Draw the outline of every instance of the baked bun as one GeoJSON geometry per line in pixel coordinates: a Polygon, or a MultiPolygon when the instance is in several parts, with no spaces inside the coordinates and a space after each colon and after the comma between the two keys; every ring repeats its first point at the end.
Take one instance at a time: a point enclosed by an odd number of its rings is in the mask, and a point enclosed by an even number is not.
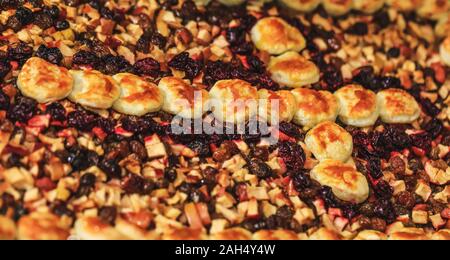
{"type": "Polygon", "coordinates": [[[397,124],[404,124],[411,123],[418,119],[420,115],[421,111],[419,106],[416,100],[410,94],[403,90],[399,89],[388,89],[382,91],[377,94],[377,98],[380,109],[381,120],[386,123],[397,124]]]}
{"type": "Polygon", "coordinates": [[[329,159],[338,160],[342,162],[347,162],[351,156],[353,149],[353,140],[351,135],[344,129],[338,125],[332,122],[323,122],[312,129],[306,134],[305,142],[309,150],[314,154],[315,158],[321,161],[329,159]]]}
{"type": "Polygon", "coordinates": [[[373,126],[377,120],[379,116],[379,109],[377,101],[377,97],[375,93],[371,91],[366,89],[359,85],[349,85],[342,88],[335,92],[335,96],[339,103],[340,108],[339,117],[341,121],[347,125],[358,127],[366,127],[373,126]]]}
{"type": "Polygon", "coordinates": [[[450,229],[445,229],[438,231],[433,234],[431,239],[433,240],[437,240],[450,241],[450,229]]]}
{"type": "Polygon", "coordinates": [[[120,73],[112,77],[119,85],[121,89],[121,93],[120,97],[113,105],[113,109],[124,114],[138,116],[142,116],[148,113],[156,112],[160,110],[163,104],[163,95],[155,84],[146,81],[135,75],[127,73],[120,73]]]}
{"type": "Polygon", "coordinates": [[[118,231],[112,226],[104,222],[97,217],[83,217],[78,219],[75,223],[74,229],[75,233],[74,235],[79,239],[84,240],[123,240],[127,239],[123,234],[118,231]]]}
{"type": "Polygon", "coordinates": [[[353,9],[360,11],[367,14],[372,14],[376,12],[381,9],[384,5],[385,4],[385,0],[353,0],[353,9]]]}
{"type": "Polygon", "coordinates": [[[266,89],[262,89],[258,91],[259,99],[259,112],[258,114],[261,119],[269,123],[289,122],[292,121],[296,111],[296,106],[297,106],[295,98],[291,92],[284,90],[274,92],[266,89]]]}
{"type": "Polygon", "coordinates": [[[444,38],[450,35],[450,13],[446,15],[445,15],[438,20],[438,22],[435,27],[435,34],[440,38],[444,38]]]}
{"type": "Polygon", "coordinates": [[[208,238],[204,231],[200,229],[186,228],[171,228],[169,229],[164,231],[164,233],[162,237],[163,240],[175,240],[179,241],[190,240],[207,240],[208,238]]]}
{"type": "Polygon", "coordinates": [[[391,6],[393,8],[399,11],[405,11],[403,12],[413,11],[417,9],[418,7],[422,6],[423,2],[427,0],[386,0],[387,4],[391,6]]]}
{"type": "Polygon", "coordinates": [[[314,10],[321,4],[322,0],[278,0],[279,3],[283,6],[291,10],[299,12],[306,12],[306,13],[310,12],[314,10]]]}
{"type": "Polygon", "coordinates": [[[251,37],[257,49],[276,55],[282,54],[288,51],[293,51],[298,52],[302,50],[306,47],[306,40],[298,29],[290,25],[282,19],[277,17],[268,17],[259,20],[251,30],[251,37]]]}
{"type": "Polygon", "coordinates": [[[251,240],[252,238],[252,233],[245,229],[241,228],[231,228],[215,234],[211,234],[210,239],[213,240],[251,240]]]}
{"type": "Polygon", "coordinates": [[[177,115],[181,117],[190,119],[195,118],[201,118],[206,110],[207,104],[209,97],[208,92],[202,89],[197,89],[190,85],[180,78],[172,77],[164,77],[159,83],[158,87],[164,97],[164,100],[162,108],[163,111],[173,115],[177,115]]]}
{"type": "Polygon", "coordinates": [[[66,68],[56,66],[40,58],[32,57],[25,63],[20,72],[17,79],[17,85],[24,96],[34,99],[40,103],[46,103],[53,102],[64,99],[72,92],[74,84],[73,79],[69,72],[66,68]]]}
{"type": "Polygon", "coordinates": [[[61,223],[60,219],[58,216],[48,213],[33,212],[30,215],[24,216],[18,221],[18,231],[17,235],[19,240],[65,240],[70,236],[69,232],[68,227],[64,227],[61,223]]]}
{"type": "Polygon", "coordinates": [[[4,216],[0,216],[0,240],[12,240],[16,238],[16,225],[13,220],[4,216]]]}
{"type": "Polygon", "coordinates": [[[420,17],[428,19],[437,20],[438,20],[443,17],[447,14],[449,10],[450,4],[448,0],[427,0],[423,2],[423,4],[417,9],[417,13],[420,17]]]}
{"type": "Polygon", "coordinates": [[[449,36],[441,43],[440,50],[440,55],[442,62],[448,66],[450,66],[450,36],[449,36]]]}
{"type": "Polygon", "coordinates": [[[338,234],[331,230],[326,228],[320,228],[309,236],[309,240],[316,240],[320,241],[331,240],[340,240],[342,239],[338,234]]]}
{"type": "Polygon", "coordinates": [[[353,4],[353,0],[323,0],[323,6],[327,13],[333,16],[341,16],[346,14],[351,11],[353,4]]]}
{"type": "Polygon", "coordinates": [[[258,93],[257,89],[247,82],[242,80],[223,80],[217,82],[209,92],[211,99],[212,110],[216,118],[220,121],[237,124],[241,124],[256,116],[258,109],[258,93]]]}
{"type": "Polygon", "coordinates": [[[321,122],[330,121],[334,122],[336,120],[339,110],[339,106],[337,101],[334,95],[327,91],[318,91],[310,89],[302,88],[298,88],[291,91],[291,93],[295,96],[297,103],[297,111],[294,117],[293,121],[297,124],[303,126],[307,129],[309,129],[321,123],[321,122]]]}
{"type": "Polygon", "coordinates": [[[303,57],[297,52],[288,52],[284,54],[277,57],[272,57],[269,64],[268,69],[270,73],[273,80],[279,84],[291,88],[297,88],[310,85],[318,82],[320,78],[320,71],[316,65],[312,62],[303,57]]]}
{"type": "Polygon", "coordinates": [[[69,70],[74,79],[74,87],[72,92],[69,96],[70,100],[87,108],[96,109],[108,109],[112,107],[114,102],[120,97],[120,88],[116,81],[111,77],[94,70],[69,70]]]}
{"type": "Polygon", "coordinates": [[[253,234],[253,240],[265,240],[269,241],[282,240],[298,240],[299,238],[297,234],[289,230],[285,230],[279,229],[281,230],[261,230],[253,234]]]}
{"type": "Polygon", "coordinates": [[[366,177],[352,166],[348,165],[336,160],[325,160],[312,169],[311,174],[311,178],[321,184],[321,185],[330,187],[337,198],[344,201],[358,204],[364,202],[369,196],[369,185],[366,177]]]}
{"type": "Polygon", "coordinates": [[[357,236],[353,239],[356,240],[374,241],[383,240],[387,240],[387,235],[381,232],[373,230],[365,230],[360,232],[359,232],[357,236]]]}
{"type": "Polygon", "coordinates": [[[403,228],[401,229],[396,231],[390,234],[389,235],[388,240],[411,240],[409,241],[416,240],[429,240],[429,238],[422,228],[403,228]]]}

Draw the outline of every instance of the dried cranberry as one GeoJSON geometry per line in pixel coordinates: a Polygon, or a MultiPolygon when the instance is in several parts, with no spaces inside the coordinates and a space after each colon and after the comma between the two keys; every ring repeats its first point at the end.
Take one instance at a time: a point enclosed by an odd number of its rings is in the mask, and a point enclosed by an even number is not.
{"type": "Polygon", "coordinates": [[[362,22],[358,22],[356,23],[347,29],[347,33],[356,35],[361,36],[367,35],[369,31],[369,29],[367,23],[362,22]]]}
{"type": "Polygon", "coordinates": [[[379,82],[375,82],[374,68],[371,66],[366,66],[359,68],[353,78],[353,81],[365,87],[370,89],[375,90],[379,87],[374,85],[378,83],[379,82]]]}
{"type": "Polygon", "coordinates": [[[75,171],[81,171],[85,170],[91,166],[88,156],[88,151],[81,149],[78,147],[74,147],[69,150],[69,155],[67,158],[67,162],[72,165],[72,170],[75,171]]]}
{"type": "Polygon", "coordinates": [[[245,42],[246,34],[246,33],[242,28],[238,27],[232,27],[234,28],[229,28],[226,32],[226,38],[228,42],[229,42],[231,46],[237,46],[242,44],[245,42]]]}
{"type": "Polygon", "coordinates": [[[310,176],[305,172],[304,171],[300,171],[302,172],[291,173],[291,175],[293,182],[294,185],[297,190],[297,191],[301,191],[305,189],[310,187],[312,183],[310,176]]]}
{"type": "Polygon", "coordinates": [[[432,140],[428,133],[424,132],[425,133],[415,134],[410,136],[412,140],[412,145],[423,150],[428,153],[429,152],[431,151],[432,144],[432,140]]]}
{"type": "Polygon", "coordinates": [[[376,216],[386,220],[387,222],[392,223],[396,218],[397,217],[393,206],[391,202],[388,200],[382,199],[384,200],[379,200],[376,204],[374,208],[374,212],[376,216]]]}
{"type": "Polygon", "coordinates": [[[9,47],[7,53],[7,55],[8,59],[19,62],[21,65],[25,63],[27,59],[28,59],[32,56],[33,52],[33,48],[30,46],[26,44],[21,42],[14,47],[9,47]]]}
{"type": "Polygon", "coordinates": [[[21,30],[23,26],[21,22],[20,21],[19,17],[15,15],[9,16],[6,22],[6,27],[11,29],[15,32],[17,32],[21,30]]]}
{"type": "Polygon", "coordinates": [[[260,73],[264,73],[265,69],[265,66],[263,62],[256,56],[252,55],[248,55],[246,56],[248,67],[249,65],[249,69],[251,72],[260,73]]]}
{"type": "Polygon", "coordinates": [[[208,62],[205,67],[204,74],[203,82],[207,85],[212,87],[216,82],[221,80],[230,79],[231,77],[231,72],[232,68],[231,68],[230,64],[222,62],[223,61],[217,61],[215,62],[208,62]]]}
{"type": "Polygon", "coordinates": [[[132,68],[131,64],[122,56],[116,56],[109,54],[102,58],[103,66],[99,69],[104,73],[109,75],[113,75],[119,73],[125,72],[129,72],[133,69],[132,68]]]}
{"type": "Polygon", "coordinates": [[[389,199],[392,197],[393,193],[393,189],[389,184],[389,183],[383,180],[381,180],[374,186],[374,190],[377,197],[385,199],[389,199]]]}
{"type": "Polygon", "coordinates": [[[65,202],[61,201],[57,200],[59,201],[55,201],[51,208],[52,212],[58,216],[63,217],[61,216],[66,216],[71,218],[75,218],[75,214],[74,211],[70,210],[65,202]]]}
{"type": "Polygon", "coordinates": [[[96,67],[100,62],[99,58],[92,52],[82,50],[78,52],[73,56],[73,64],[80,65],[89,65],[93,67],[96,67]]]}
{"type": "Polygon", "coordinates": [[[25,7],[19,7],[16,11],[16,15],[22,25],[23,26],[27,25],[33,22],[33,12],[29,9],[25,7]]]}
{"type": "Polygon", "coordinates": [[[271,168],[265,163],[259,159],[255,158],[254,158],[249,162],[248,166],[250,173],[254,174],[255,175],[259,178],[264,179],[269,178],[273,176],[273,172],[271,168]]]}
{"type": "Polygon", "coordinates": [[[35,115],[37,111],[37,102],[31,99],[23,97],[20,97],[12,107],[11,105],[8,115],[10,120],[25,123],[35,115]]]}
{"type": "Polygon", "coordinates": [[[325,186],[319,191],[319,195],[324,201],[328,208],[329,207],[338,207],[339,205],[339,204],[334,194],[333,193],[331,188],[327,186],[325,186]]]}
{"type": "Polygon", "coordinates": [[[340,88],[344,84],[344,80],[341,71],[337,69],[330,67],[323,74],[322,81],[326,84],[325,88],[331,91],[334,91],[340,88]]]}
{"type": "Polygon", "coordinates": [[[51,63],[55,64],[56,65],[60,65],[63,58],[64,58],[61,52],[58,48],[55,47],[51,48],[47,48],[45,45],[41,45],[38,49],[36,53],[36,56],[46,60],[51,63]]]}
{"type": "Polygon", "coordinates": [[[150,49],[150,41],[148,37],[144,34],[139,38],[139,39],[136,44],[136,50],[145,53],[149,53],[150,49]]]}
{"type": "Polygon", "coordinates": [[[390,58],[397,58],[399,57],[401,53],[399,48],[393,47],[394,48],[390,48],[387,53],[387,56],[390,58]]]}
{"type": "Polygon", "coordinates": [[[80,181],[78,189],[76,195],[78,197],[86,196],[90,194],[91,191],[94,187],[96,180],[96,176],[90,173],[85,173],[80,179],[80,181]]]}
{"type": "Polygon", "coordinates": [[[155,187],[155,186],[152,182],[141,177],[135,174],[131,174],[125,178],[124,179],[121,183],[121,185],[124,190],[127,194],[138,194],[145,195],[150,193],[155,187]]]}
{"type": "Polygon", "coordinates": [[[167,43],[167,40],[164,36],[157,32],[153,32],[151,36],[150,37],[150,42],[155,45],[159,47],[162,50],[164,50],[167,43]]]}
{"type": "Polygon", "coordinates": [[[443,124],[442,123],[439,119],[435,118],[433,118],[426,124],[425,125],[423,128],[433,139],[437,138],[442,132],[444,128],[443,124]]]}
{"type": "Polygon", "coordinates": [[[306,159],[305,154],[301,146],[296,143],[292,142],[282,141],[278,146],[279,153],[279,157],[281,157],[285,163],[288,169],[294,171],[301,171],[303,168],[306,159]]]}
{"type": "Polygon", "coordinates": [[[54,5],[53,5],[49,7],[44,7],[43,11],[45,11],[43,12],[51,17],[51,18],[55,20],[59,18],[60,14],[60,11],[58,7],[54,5]]]}
{"type": "Polygon", "coordinates": [[[430,101],[430,99],[426,98],[421,98],[420,101],[420,105],[421,103],[422,107],[427,114],[433,117],[437,116],[440,112],[439,108],[437,108],[435,104],[430,101]]]}
{"type": "Polygon", "coordinates": [[[55,27],[58,31],[62,31],[67,29],[70,28],[70,23],[66,20],[62,20],[64,21],[57,21],[55,25],[55,27]]]}
{"type": "Polygon", "coordinates": [[[134,70],[137,74],[142,75],[149,76],[155,78],[161,75],[161,68],[159,62],[152,58],[146,58],[136,62],[133,66],[134,70]]]}
{"type": "Polygon", "coordinates": [[[197,20],[200,16],[201,15],[194,1],[190,0],[186,0],[188,1],[184,1],[180,11],[180,15],[183,19],[187,21],[192,20],[197,20]]]}
{"type": "Polygon", "coordinates": [[[348,205],[344,205],[341,209],[342,209],[343,216],[350,220],[352,219],[358,215],[358,210],[356,206],[352,204],[346,204],[348,205]]]}
{"type": "Polygon", "coordinates": [[[208,140],[200,139],[196,139],[188,144],[188,147],[194,151],[198,156],[202,157],[206,157],[211,154],[211,152],[209,144],[207,141],[208,140]]]}
{"type": "Polygon", "coordinates": [[[97,126],[101,128],[105,133],[110,134],[114,133],[116,125],[117,125],[117,121],[111,118],[99,118],[97,121],[97,126]]]}
{"type": "Polygon", "coordinates": [[[20,1],[18,0],[0,0],[0,7],[2,10],[6,10],[10,9],[17,8],[18,5],[19,7],[19,3],[20,1]]]}
{"type": "Polygon", "coordinates": [[[10,63],[5,59],[1,59],[0,62],[0,81],[2,81],[7,74],[11,71],[12,67],[10,63]]]}
{"type": "Polygon", "coordinates": [[[197,76],[200,72],[201,68],[200,64],[191,58],[189,57],[189,53],[185,52],[184,52],[177,55],[169,61],[168,65],[173,68],[185,72],[186,78],[191,79],[191,80],[197,76]]]}
{"type": "Polygon", "coordinates": [[[135,133],[143,133],[148,132],[151,128],[151,127],[148,120],[144,120],[143,118],[128,116],[124,116],[126,117],[122,117],[120,121],[123,128],[128,131],[135,133]]]}
{"type": "Polygon", "coordinates": [[[91,131],[94,126],[95,126],[97,118],[97,116],[91,113],[87,112],[83,110],[77,110],[68,114],[67,119],[68,117],[68,125],[82,131],[91,131]]]}
{"type": "Polygon", "coordinates": [[[34,13],[34,19],[33,23],[42,29],[45,30],[53,26],[54,22],[53,18],[48,14],[42,11],[41,11],[34,13]]]}
{"type": "Polygon", "coordinates": [[[110,206],[106,206],[108,207],[104,207],[100,208],[98,215],[101,220],[105,223],[112,225],[114,225],[117,215],[117,211],[116,207],[110,206]]]}
{"type": "Polygon", "coordinates": [[[287,135],[298,139],[302,139],[304,138],[304,134],[300,127],[291,123],[285,122],[281,122],[279,126],[280,131],[287,135]]]}
{"type": "Polygon", "coordinates": [[[47,114],[50,114],[52,119],[58,121],[62,121],[66,120],[66,111],[64,107],[59,103],[55,102],[47,106],[46,111],[47,114]]]}
{"type": "Polygon", "coordinates": [[[385,11],[382,11],[375,14],[373,19],[375,23],[379,26],[380,29],[384,29],[388,27],[389,26],[391,22],[389,14],[385,11]]]}
{"type": "Polygon", "coordinates": [[[106,173],[109,178],[114,179],[120,179],[122,170],[121,169],[119,165],[114,161],[108,160],[102,160],[98,165],[100,169],[106,173]]]}
{"type": "Polygon", "coordinates": [[[375,179],[379,179],[379,178],[383,177],[383,173],[381,169],[381,160],[377,158],[373,158],[368,161],[367,169],[371,177],[375,179]]]}
{"type": "Polygon", "coordinates": [[[0,88],[0,110],[8,110],[10,105],[10,99],[8,95],[6,95],[0,88]]]}

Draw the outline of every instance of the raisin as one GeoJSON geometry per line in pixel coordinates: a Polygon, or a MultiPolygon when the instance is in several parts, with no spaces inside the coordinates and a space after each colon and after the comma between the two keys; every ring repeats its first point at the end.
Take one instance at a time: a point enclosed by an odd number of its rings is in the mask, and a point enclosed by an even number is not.
{"type": "Polygon", "coordinates": [[[344,84],[344,80],[342,74],[340,70],[333,68],[329,67],[323,74],[323,80],[326,85],[326,89],[330,90],[331,91],[335,91],[340,88],[344,84]]]}
{"type": "Polygon", "coordinates": [[[80,179],[79,187],[78,188],[77,193],[77,197],[88,196],[91,191],[94,188],[96,180],[96,176],[90,173],[85,173],[80,179]]]}
{"type": "Polygon", "coordinates": [[[388,27],[389,26],[391,22],[389,14],[385,11],[383,11],[375,14],[373,19],[375,23],[379,26],[380,29],[384,29],[388,27]]]}
{"type": "Polygon", "coordinates": [[[6,95],[0,88],[0,110],[8,110],[10,105],[10,99],[8,95],[6,95]]]}
{"type": "Polygon", "coordinates": [[[8,59],[19,62],[22,65],[32,56],[33,52],[33,48],[30,46],[26,44],[21,42],[14,47],[9,47],[7,53],[7,55],[8,59]]]}
{"type": "Polygon", "coordinates": [[[121,185],[124,190],[127,194],[138,194],[145,195],[151,193],[151,192],[155,187],[155,186],[152,182],[141,177],[135,174],[130,174],[130,175],[126,177],[122,180],[121,185]]]}
{"type": "Polygon", "coordinates": [[[265,147],[255,147],[252,151],[252,156],[253,158],[257,158],[263,161],[268,161],[269,159],[269,150],[265,147]]]}
{"type": "Polygon", "coordinates": [[[381,169],[381,160],[377,158],[372,158],[372,159],[368,161],[367,169],[371,177],[375,179],[380,179],[382,176],[383,178],[383,173],[381,169]]]}
{"type": "Polygon", "coordinates": [[[62,20],[64,21],[57,21],[55,25],[55,27],[58,31],[62,31],[67,29],[70,28],[70,23],[66,20],[62,20]]]}
{"type": "Polygon", "coordinates": [[[10,120],[25,123],[35,115],[37,111],[37,102],[31,99],[23,97],[20,97],[16,102],[10,109],[8,115],[10,120]]]}
{"type": "Polygon", "coordinates": [[[206,157],[211,154],[211,152],[209,144],[206,140],[200,139],[198,139],[193,141],[188,144],[188,147],[195,152],[198,156],[202,157],[206,157]]]}
{"type": "Polygon", "coordinates": [[[255,175],[259,178],[264,179],[272,177],[274,173],[273,172],[271,168],[264,162],[259,159],[255,158],[250,161],[248,166],[250,173],[254,174],[255,175]]]}
{"type": "Polygon", "coordinates": [[[338,207],[339,204],[336,198],[333,193],[331,188],[327,186],[324,186],[319,192],[319,196],[324,200],[325,204],[329,207],[338,207]]]}
{"type": "Polygon", "coordinates": [[[98,118],[96,122],[97,122],[97,126],[101,128],[105,133],[110,134],[114,133],[117,122],[115,119],[109,118],[98,118]]]}
{"type": "MultiPolygon", "coordinates": [[[[1,81],[8,75],[12,68],[11,64],[5,59],[1,59],[0,62],[0,81],[1,81]]],[[[0,103],[1,105],[1,100],[0,103]]]]}
{"type": "Polygon", "coordinates": [[[431,99],[425,98],[421,98],[420,101],[420,103],[424,110],[427,114],[433,117],[437,116],[440,112],[440,110],[434,103],[429,100],[431,99]]]}
{"type": "Polygon", "coordinates": [[[304,134],[300,127],[297,126],[291,123],[285,122],[281,122],[279,126],[280,131],[288,135],[289,136],[299,139],[304,139],[304,134]]]}
{"type": "Polygon", "coordinates": [[[36,52],[36,56],[46,60],[51,63],[55,64],[56,65],[60,65],[64,57],[59,49],[55,47],[51,48],[47,48],[45,45],[41,45],[36,52]]]}
{"type": "Polygon", "coordinates": [[[347,29],[347,33],[360,36],[363,36],[368,34],[369,30],[367,23],[361,22],[357,22],[349,28],[347,29]]]}
{"type": "Polygon", "coordinates": [[[173,68],[181,71],[185,72],[186,78],[193,80],[200,72],[201,68],[200,64],[191,58],[189,57],[189,53],[185,52],[182,53],[177,55],[169,61],[168,65],[173,68]]]}
{"type": "Polygon", "coordinates": [[[149,76],[155,78],[161,75],[162,74],[160,69],[161,69],[159,62],[152,58],[146,58],[136,62],[133,66],[135,72],[139,75],[145,76],[149,76]]]}
{"type": "Polygon", "coordinates": [[[45,30],[53,26],[54,22],[52,17],[48,14],[44,12],[41,11],[34,14],[34,19],[33,23],[42,29],[45,30]]]}
{"type": "Polygon", "coordinates": [[[391,168],[391,169],[394,174],[398,174],[402,175],[404,174],[406,169],[406,165],[402,158],[398,156],[393,156],[389,161],[391,168]]]}
{"type": "Polygon", "coordinates": [[[150,37],[150,42],[155,45],[159,47],[162,50],[164,50],[167,43],[167,39],[164,36],[157,32],[154,32],[150,37]]]}
{"type": "Polygon", "coordinates": [[[298,171],[302,170],[306,159],[305,154],[301,146],[293,142],[288,142],[284,141],[280,143],[278,147],[279,151],[279,157],[281,157],[285,163],[288,169],[294,171],[298,171]]]}
{"type": "Polygon", "coordinates": [[[100,59],[92,52],[82,50],[78,52],[73,56],[73,64],[80,65],[92,65],[90,66],[95,67],[100,63],[100,59]]]}
{"type": "Polygon", "coordinates": [[[8,17],[6,24],[6,27],[11,29],[15,32],[17,32],[21,30],[23,26],[21,22],[20,21],[19,17],[15,15],[8,17]]]}
{"type": "Polygon", "coordinates": [[[399,57],[401,53],[399,48],[393,47],[394,48],[390,48],[387,53],[387,56],[390,58],[397,58],[399,57]]]}
{"type": "Polygon", "coordinates": [[[150,40],[146,36],[144,33],[139,39],[136,44],[136,50],[145,53],[149,53],[150,49],[150,40]]]}
{"type": "Polygon", "coordinates": [[[374,191],[378,198],[389,199],[392,197],[393,193],[393,189],[386,181],[382,180],[380,180],[374,187],[374,191]]]}
{"type": "Polygon", "coordinates": [[[91,131],[94,126],[95,126],[97,118],[97,116],[91,113],[89,113],[83,110],[77,110],[68,114],[67,119],[68,117],[68,125],[82,131],[91,131]]]}
{"type": "Polygon", "coordinates": [[[102,61],[104,65],[100,70],[104,73],[109,75],[113,75],[119,73],[132,71],[132,67],[130,63],[122,56],[116,56],[109,54],[102,58],[102,61]]]}
{"type": "Polygon", "coordinates": [[[396,198],[396,203],[406,208],[407,209],[412,209],[415,205],[416,201],[412,193],[411,193],[407,191],[403,191],[396,195],[395,200],[396,198]]]}
{"type": "Polygon", "coordinates": [[[62,121],[66,120],[66,111],[64,107],[59,103],[56,102],[51,104],[46,107],[46,113],[50,115],[53,120],[59,121],[63,122],[62,121]]]}
{"type": "Polygon", "coordinates": [[[98,165],[100,169],[106,173],[109,178],[114,179],[118,179],[121,177],[121,173],[122,171],[120,167],[115,161],[109,160],[102,160],[98,165]]]}
{"type": "Polygon", "coordinates": [[[141,161],[144,161],[146,158],[147,160],[147,152],[145,146],[141,143],[138,141],[134,140],[130,142],[130,147],[132,152],[136,154],[141,161]]]}
{"type": "Polygon", "coordinates": [[[43,9],[44,13],[45,13],[50,16],[53,20],[57,20],[58,19],[60,15],[60,11],[58,7],[54,5],[53,5],[49,7],[46,7],[43,9]]]}
{"type": "Polygon", "coordinates": [[[310,177],[307,173],[302,171],[302,172],[293,173],[291,174],[293,182],[294,185],[297,191],[301,191],[308,188],[312,185],[312,182],[310,177]]]}
{"type": "Polygon", "coordinates": [[[116,207],[110,206],[106,207],[104,207],[100,208],[98,215],[101,220],[105,223],[112,225],[114,225],[117,215],[117,211],[116,207]]]}
{"type": "Polygon", "coordinates": [[[387,225],[386,221],[380,218],[372,218],[371,221],[371,225],[372,229],[377,231],[384,232],[386,230],[387,226],[387,225]]]}
{"type": "Polygon", "coordinates": [[[74,211],[70,210],[65,202],[61,201],[55,201],[51,208],[52,212],[57,215],[61,217],[63,216],[67,216],[71,218],[75,218],[75,214],[74,211]]]}
{"type": "Polygon", "coordinates": [[[187,0],[186,2],[185,0],[181,8],[180,15],[185,21],[193,20],[197,20],[200,16],[201,15],[194,1],[190,0],[187,0]]]}
{"type": "Polygon", "coordinates": [[[374,208],[374,212],[377,217],[384,219],[388,222],[391,223],[396,220],[396,214],[394,208],[392,204],[389,200],[382,199],[377,202],[374,208]]]}
{"type": "Polygon", "coordinates": [[[28,25],[29,24],[33,22],[33,12],[29,9],[25,7],[20,7],[16,10],[16,14],[15,14],[19,20],[22,26],[28,25]]]}
{"type": "Polygon", "coordinates": [[[435,118],[432,118],[428,123],[423,126],[423,128],[432,138],[433,139],[437,138],[442,132],[444,129],[444,127],[442,123],[439,119],[435,118]]]}

